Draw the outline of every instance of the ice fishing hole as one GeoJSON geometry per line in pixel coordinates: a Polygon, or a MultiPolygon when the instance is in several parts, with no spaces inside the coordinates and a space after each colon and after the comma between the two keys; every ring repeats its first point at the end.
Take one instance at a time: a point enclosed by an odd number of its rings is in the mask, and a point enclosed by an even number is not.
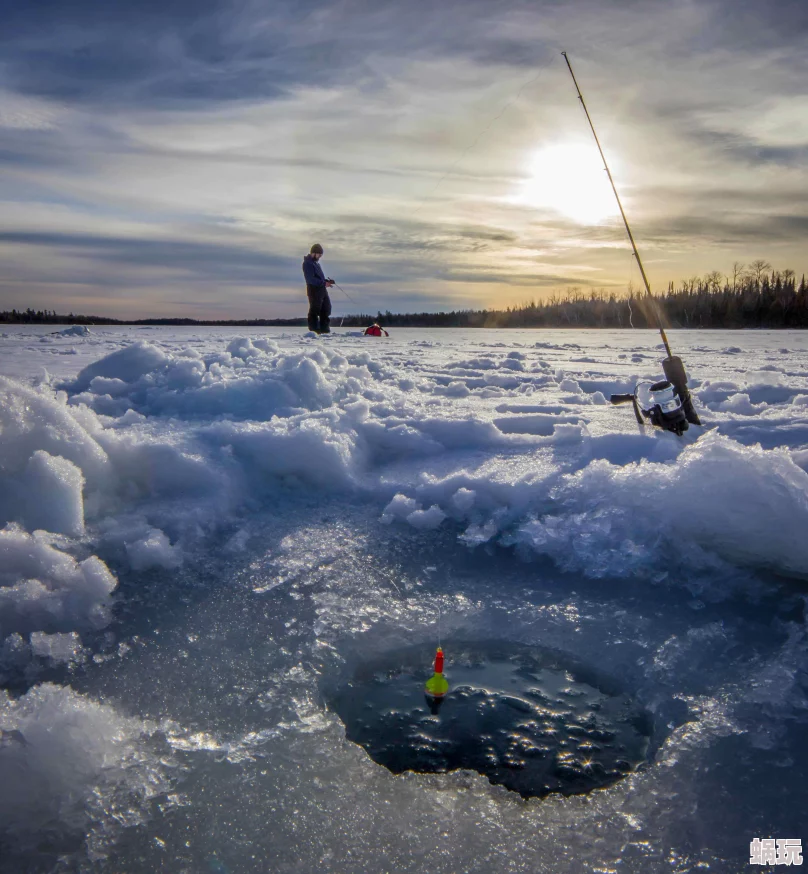
{"type": "Polygon", "coordinates": [[[440,773],[469,768],[524,797],[540,797],[551,793],[580,794],[614,784],[647,760],[653,725],[652,716],[612,679],[568,657],[542,648],[496,642],[476,643],[446,641],[446,676],[451,688],[440,702],[426,697],[423,684],[431,675],[432,651],[429,646],[414,647],[374,659],[330,695],[332,706],[345,725],[347,739],[363,747],[374,760],[396,774],[404,772],[440,773]]]}

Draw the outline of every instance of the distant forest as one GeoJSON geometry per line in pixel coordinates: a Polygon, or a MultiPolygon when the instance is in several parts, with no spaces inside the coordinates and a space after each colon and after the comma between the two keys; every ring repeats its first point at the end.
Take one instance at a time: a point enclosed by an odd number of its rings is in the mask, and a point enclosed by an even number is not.
{"type": "MultiPolygon", "coordinates": [[[[654,305],[659,309],[664,326],[677,328],[808,328],[808,287],[804,273],[798,286],[794,270],[774,270],[768,262],[758,259],[747,266],[736,263],[731,276],[716,272],[670,284],[666,292],[655,296],[652,302],[644,292],[631,288],[625,292],[571,288],[543,299],[501,310],[465,310],[448,312],[397,314],[391,312],[340,316],[332,319],[332,326],[363,327],[375,321],[387,327],[542,328],[641,328],[657,326],[654,305]]],[[[199,320],[183,318],[157,318],[128,321],[76,314],[58,315],[52,311],[28,309],[0,312],[0,323],[23,324],[132,325],[280,327],[300,327],[306,325],[306,318],[285,319],[199,320]]]]}

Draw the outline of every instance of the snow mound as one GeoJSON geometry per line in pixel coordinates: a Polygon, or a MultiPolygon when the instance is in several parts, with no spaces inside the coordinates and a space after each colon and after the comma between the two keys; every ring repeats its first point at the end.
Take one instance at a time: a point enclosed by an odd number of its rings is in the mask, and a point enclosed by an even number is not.
{"type": "Polygon", "coordinates": [[[704,380],[695,392],[701,403],[711,409],[748,415],[754,413],[743,413],[744,409],[762,411],[766,406],[788,403],[806,389],[803,379],[792,384],[784,378],[782,373],[770,371],[765,365],[758,370],[746,372],[738,382],[727,380],[704,380]]]}
{"type": "Polygon", "coordinates": [[[77,536],[84,534],[84,512],[83,497],[84,477],[79,468],[69,460],[60,456],[52,456],[43,450],[36,450],[30,458],[24,472],[25,490],[23,494],[23,505],[20,514],[29,529],[43,529],[53,532],[77,536]]]}
{"type": "Polygon", "coordinates": [[[177,546],[172,546],[166,534],[158,529],[151,529],[146,536],[132,543],[126,544],[132,570],[139,571],[154,567],[161,567],[171,569],[177,569],[182,563],[182,550],[177,546]]]}
{"type": "MultiPolygon", "coordinates": [[[[0,482],[3,486],[0,494],[7,493],[12,486],[1,478],[11,478],[24,468],[35,451],[42,450],[52,456],[59,456],[71,461],[91,484],[98,484],[106,480],[110,472],[109,460],[104,451],[67,403],[67,396],[63,393],[55,394],[43,387],[41,392],[28,388],[13,380],[0,376],[0,482]]],[[[3,505],[0,497],[0,513],[3,505]]]]}
{"type": "Polygon", "coordinates": [[[82,656],[82,645],[80,636],[77,632],[47,634],[43,632],[32,632],[30,636],[30,645],[33,655],[39,658],[46,659],[53,663],[71,664],[80,660],[82,656]]]}
{"type": "Polygon", "coordinates": [[[85,524],[85,488],[107,489],[112,471],[108,456],[94,437],[67,406],[64,394],[55,395],[44,386],[38,391],[27,388],[11,380],[0,377],[0,525],[16,521],[30,530],[41,529],[67,535],[82,536],[85,524]]]}
{"type": "Polygon", "coordinates": [[[122,823],[131,826],[145,819],[147,800],[166,788],[167,782],[157,759],[147,752],[146,742],[153,729],[136,719],[121,716],[114,708],[94,701],[67,688],[43,683],[16,700],[0,690],[0,843],[11,843],[19,854],[48,843],[67,853],[80,849],[85,840],[91,857],[100,858],[122,823]]]}
{"type": "Polygon", "coordinates": [[[29,534],[15,526],[0,530],[0,629],[5,633],[27,634],[33,631],[60,632],[103,627],[108,620],[109,597],[118,583],[105,564],[95,556],[79,561],[49,544],[45,534],[29,534]]]}
{"type": "Polygon", "coordinates": [[[619,467],[601,460],[562,480],[551,492],[552,509],[519,527],[514,540],[553,557],[562,568],[574,568],[593,576],[630,573],[656,564],[661,571],[686,564],[696,568],[709,566],[714,555],[736,565],[749,565],[803,577],[808,576],[808,546],[799,534],[808,523],[808,477],[784,451],[765,451],[758,447],[747,448],[711,432],[683,451],[675,464],[657,464],[645,460],[619,467]]]}
{"type": "Polygon", "coordinates": [[[413,527],[424,530],[430,530],[438,528],[443,521],[447,518],[445,513],[435,504],[426,510],[415,510],[407,515],[406,519],[413,527]]]}
{"type": "Polygon", "coordinates": [[[138,341],[105,357],[81,370],[74,384],[74,389],[78,391],[87,390],[95,377],[119,380],[125,383],[133,382],[146,374],[163,369],[169,361],[169,356],[157,347],[145,341],[138,341]]]}
{"type": "Polygon", "coordinates": [[[769,405],[765,403],[753,404],[750,399],[749,395],[745,393],[736,393],[716,405],[715,409],[724,412],[728,412],[746,416],[760,415],[769,405]]]}
{"type": "Polygon", "coordinates": [[[229,343],[225,352],[203,356],[191,348],[168,353],[143,340],[116,351],[83,369],[74,380],[63,385],[72,394],[71,403],[83,403],[102,414],[120,416],[130,409],[146,416],[180,416],[184,418],[222,417],[264,421],[275,415],[290,415],[298,411],[323,409],[347,393],[358,391],[373,376],[366,365],[369,357],[354,355],[349,359],[334,351],[317,347],[280,355],[276,343],[265,339],[235,338],[229,343]]]}
{"type": "Polygon", "coordinates": [[[81,336],[79,337],[89,336],[91,333],[90,329],[86,326],[74,325],[56,332],[60,336],[81,336]]]}
{"type": "Polygon", "coordinates": [[[420,528],[426,512],[436,519],[438,510],[466,527],[460,538],[472,546],[491,540],[551,557],[561,568],[594,577],[648,574],[665,576],[671,568],[708,569],[720,561],[766,569],[800,577],[808,577],[808,548],[801,534],[808,525],[808,476],[785,450],[765,451],[759,447],[745,447],[712,431],[682,451],[675,462],[640,460],[617,466],[601,457],[572,473],[555,476],[528,475],[518,481],[504,482],[493,476],[473,476],[463,472],[442,479],[428,476],[411,497],[400,493],[384,510],[383,522],[401,518],[420,528]]]}

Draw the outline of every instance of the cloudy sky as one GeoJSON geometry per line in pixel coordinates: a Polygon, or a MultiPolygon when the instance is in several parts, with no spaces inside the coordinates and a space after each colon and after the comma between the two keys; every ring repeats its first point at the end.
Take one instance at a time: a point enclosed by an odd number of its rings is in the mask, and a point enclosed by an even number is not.
{"type": "Polygon", "coordinates": [[[502,0],[268,0],[237,2],[185,0],[0,0],[0,309],[29,306],[126,318],[162,315],[223,318],[300,316],[306,307],[299,261],[315,240],[325,247],[324,267],[362,307],[334,294],[337,312],[502,307],[571,287],[619,289],[640,281],[593,141],[560,51],[568,51],[635,232],[653,286],[764,257],[780,268],[808,271],[808,4],[803,0],[502,0]]]}

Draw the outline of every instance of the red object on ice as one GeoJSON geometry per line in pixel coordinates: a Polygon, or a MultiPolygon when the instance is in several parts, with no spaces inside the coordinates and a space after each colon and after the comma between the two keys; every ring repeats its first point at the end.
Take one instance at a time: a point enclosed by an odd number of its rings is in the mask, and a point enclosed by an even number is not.
{"type": "Polygon", "coordinates": [[[389,333],[381,327],[376,323],[366,328],[363,335],[380,337],[382,336],[389,337],[389,333]]]}
{"type": "Polygon", "coordinates": [[[436,654],[435,661],[434,670],[436,674],[442,674],[444,665],[444,657],[443,652],[441,647],[438,647],[436,654]]]}

